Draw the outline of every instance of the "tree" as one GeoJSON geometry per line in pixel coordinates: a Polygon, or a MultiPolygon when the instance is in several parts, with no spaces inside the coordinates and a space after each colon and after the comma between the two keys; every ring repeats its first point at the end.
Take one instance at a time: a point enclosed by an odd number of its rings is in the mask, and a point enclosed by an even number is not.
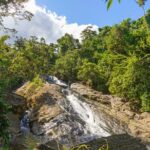
{"type": "Polygon", "coordinates": [[[75,49],[79,48],[80,44],[79,45],[79,40],[78,39],[74,39],[72,35],[66,34],[64,36],[57,40],[58,44],[58,47],[60,55],[64,55],[67,51],[71,51],[75,49]]]}
{"type": "Polygon", "coordinates": [[[92,62],[94,62],[97,60],[93,57],[96,51],[101,51],[101,42],[99,37],[98,39],[98,36],[96,32],[97,31],[93,31],[91,26],[87,27],[84,31],[83,30],[81,34],[82,38],[82,47],[80,51],[79,50],[80,55],[82,58],[83,59],[87,59],[92,62]]]}
{"type": "Polygon", "coordinates": [[[111,75],[114,67],[119,64],[127,58],[128,57],[122,54],[114,54],[113,52],[106,50],[108,51],[106,51],[100,55],[98,63],[98,65],[100,73],[103,77],[104,79],[105,77],[106,82],[108,82],[111,75]]]}
{"type": "Polygon", "coordinates": [[[44,38],[43,40],[42,38],[40,42],[37,41],[37,38],[33,37],[32,38],[28,40],[24,39],[19,39],[16,41],[15,48],[16,49],[14,53],[15,57],[13,57],[11,61],[11,66],[10,64],[9,69],[11,73],[16,75],[24,80],[30,80],[34,78],[37,74],[41,75],[46,74],[51,70],[54,64],[56,56],[55,55],[54,50],[55,52],[55,48],[54,44],[48,45],[44,42],[44,38]]]}
{"type": "Polygon", "coordinates": [[[148,94],[150,90],[149,86],[150,82],[150,58],[148,54],[147,56],[146,56],[142,58],[135,56],[128,57],[127,59],[118,64],[114,67],[111,75],[109,81],[109,89],[112,94],[116,94],[122,97],[125,97],[131,100],[139,100],[139,104],[142,105],[143,109],[143,110],[150,111],[149,107],[150,109],[149,103],[150,105],[150,100],[148,94]]]}
{"type": "Polygon", "coordinates": [[[5,142],[3,143],[7,143],[9,138],[9,131],[8,133],[9,122],[7,117],[8,111],[9,113],[9,108],[5,101],[5,83],[6,85],[5,81],[7,80],[0,80],[0,141],[5,142]]]}
{"type": "Polygon", "coordinates": [[[14,17],[16,17],[20,19],[25,19],[30,20],[32,16],[33,15],[29,12],[23,9],[24,7],[24,5],[23,4],[29,0],[1,0],[0,3],[0,28],[2,28],[4,30],[9,30],[14,32],[16,30],[14,29],[10,29],[5,26],[4,26],[3,22],[5,17],[9,16],[14,17]]]}
{"type": "Polygon", "coordinates": [[[99,71],[99,70],[98,66],[94,63],[90,62],[89,61],[85,59],[85,60],[82,61],[82,65],[79,67],[78,72],[78,79],[87,85],[92,87],[93,88],[97,90],[104,91],[105,91],[105,79],[103,78],[102,77],[99,71]]]}
{"type": "Polygon", "coordinates": [[[0,142],[1,140],[6,143],[7,141],[8,143],[9,136],[8,129],[9,125],[8,121],[7,114],[9,110],[8,105],[6,103],[5,98],[7,94],[7,91],[9,87],[9,80],[8,75],[10,78],[8,71],[8,67],[10,63],[10,59],[9,61],[10,55],[7,55],[10,53],[10,49],[9,46],[6,45],[5,42],[6,41],[8,37],[6,36],[0,38],[0,142]]]}
{"type": "Polygon", "coordinates": [[[77,71],[80,64],[80,58],[77,50],[73,50],[75,51],[71,51],[65,52],[67,53],[63,56],[62,56],[56,60],[55,69],[55,75],[59,77],[59,78],[69,82],[72,82],[76,80],[77,78],[77,71]]]}

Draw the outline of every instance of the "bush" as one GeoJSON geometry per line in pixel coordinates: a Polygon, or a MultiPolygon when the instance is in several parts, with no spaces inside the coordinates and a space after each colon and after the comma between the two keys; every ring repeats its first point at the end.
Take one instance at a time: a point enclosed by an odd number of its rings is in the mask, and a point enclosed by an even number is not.
{"type": "Polygon", "coordinates": [[[126,60],[121,63],[117,65],[113,68],[113,71],[109,80],[109,89],[112,94],[114,94],[118,95],[122,97],[125,97],[131,100],[137,99],[141,102],[140,103],[144,109],[145,110],[146,110],[150,107],[149,106],[145,106],[149,103],[148,95],[144,92],[149,93],[150,77],[150,73],[149,60],[148,62],[146,58],[139,58],[135,56],[130,56],[132,57],[128,57],[126,60]]]}
{"type": "Polygon", "coordinates": [[[65,56],[62,56],[58,59],[57,60],[55,66],[55,72],[54,74],[59,78],[65,81],[69,81],[72,82],[76,80],[77,74],[77,69],[79,64],[78,64],[80,60],[78,53],[78,51],[74,51],[72,52],[67,52],[65,56]]]}
{"type": "Polygon", "coordinates": [[[146,93],[146,92],[141,96],[142,104],[142,109],[143,111],[150,112],[150,93],[146,93]]]}
{"type": "Polygon", "coordinates": [[[106,86],[105,83],[106,83],[105,79],[101,76],[98,66],[94,63],[87,61],[89,60],[84,60],[82,66],[79,67],[78,74],[78,79],[82,81],[84,81],[84,83],[88,85],[97,90],[100,90],[104,92],[106,90],[106,86]]]}

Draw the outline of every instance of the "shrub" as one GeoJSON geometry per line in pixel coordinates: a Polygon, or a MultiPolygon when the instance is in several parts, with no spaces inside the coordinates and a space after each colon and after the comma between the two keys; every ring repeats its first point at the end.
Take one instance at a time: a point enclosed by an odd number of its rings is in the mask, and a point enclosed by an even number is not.
{"type": "Polygon", "coordinates": [[[150,112],[150,93],[146,93],[146,92],[141,96],[142,104],[142,109],[143,111],[150,112]]]}

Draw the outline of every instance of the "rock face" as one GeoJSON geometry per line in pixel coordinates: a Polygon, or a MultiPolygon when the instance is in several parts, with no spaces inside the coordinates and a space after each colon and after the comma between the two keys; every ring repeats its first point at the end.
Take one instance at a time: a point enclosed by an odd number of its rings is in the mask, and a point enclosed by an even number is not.
{"type": "Polygon", "coordinates": [[[87,86],[85,87],[84,85],[77,83],[75,83],[71,85],[71,89],[72,89],[76,92],[78,93],[86,99],[90,99],[90,100],[99,102],[105,104],[110,105],[111,103],[110,99],[113,98],[109,95],[105,95],[105,96],[101,94],[103,93],[99,92],[87,87],[87,86]]]}
{"type": "MultiPolygon", "coordinates": [[[[22,116],[22,115],[26,110],[30,110],[31,114],[30,115],[30,122],[31,132],[36,135],[37,139],[39,139],[38,135],[42,135],[44,131],[42,130],[41,126],[46,123],[48,122],[57,116],[58,116],[64,112],[58,104],[58,102],[64,98],[63,94],[61,92],[61,87],[57,85],[53,84],[50,84],[46,82],[41,86],[36,87],[31,83],[33,82],[28,82],[11,94],[9,94],[7,99],[8,99],[9,104],[12,106],[13,112],[8,116],[11,123],[10,129],[9,129],[12,135],[12,146],[15,142],[20,148],[22,145],[22,149],[24,149],[24,144],[22,144],[21,145],[20,136],[22,137],[20,131],[20,120],[22,116]],[[20,142],[16,142],[19,141],[20,141],[20,142]]],[[[40,136],[41,142],[47,140],[41,137],[40,136]]],[[[15,146],[11,147],[15,149],[15,146]]]]}
{"type": "MultiPolygon", "coordinates": [[[[32,86],[32,83],[28,82],[23,85],[23,86],[19,88],[14,92],[8,95],[7,99],[8,103],[12,106],[13,112],[16,114],[20,114],[24,112],[26,110],[30,108],[31,110],[31,108],[35,111],[39,110],[38,115],[40,115],[41,111],[45,111],[43,110],[48,111],[49,107],[51,107],[51,109],[55,108],[55,111],[57,107],[57,110],[56,115],[58,114],[58,110],[60,110],[59,106],[55,103],[58,103],[56,102],[64,98],[63,94],[60,92],[61,90],[60,86],[53,84],[46,83],[42,86],[40,87],[36,87],[32,86]]],[[[53,117],[54,113],[53,115],[50,117],[53,117]]],[[[53,113],[55,112],[54,110],[53,113]]],[[[46,116],[46,112],[45,113],[46,116]]]]}
{"type": "Polygon", "coordinates": [[[26,104],[28,109],[31,109],[31,114],[30,118],[32,123],[31,124],[31,130],[37,134],[37,135],[41,134],[40,127],[39,129],[40,125],[41,125],[49,121],[62,113],[63,113],[63,111],[58,104],[58,100],[59,101],[65,98],[64,97],[62,93],[60,92],[61,90],[60,86],[53,84],[46,83],[36,89],[35,87],[33,90],[30,82],[26,82],[21,88],[17,89],[15,93],[25,98],[26,100],[26,104]]]}
{"type": "Polygon", "coordinates": [[[22,115],[26,110],[30,110],[30,127],[31,133],[33,138],[28,140],[28,143],[34,139],[33,142],[37,150],[53,150],[62,149],[62,145],[67,143],[67,146],[74,145],[91,141],[86,144],[90,145],[95,150],[95,145],[90,144],[94,142],[101,144],[97,146],[103,146],[104,142],[103,139],[92,140],[98,136],[91,136],[89,130],[85,130],[87,129],[86,123],[93,125],[96,121],[95,115],[94,117],[92,110],[96,113],[100,120],[102,124],[104,123],[108,128],[108,133],[117,134],[122,134],[122,136],[117,135],[106,138],[110,144],[115,143],[111,150],[125,150],[125,148],[117,149],[117,145],[119,147],[125,144],[130,146],[129,150],[145,150],[143,145],[139,142],[131,138],[124,135],[123,134],[127,132],[134,136],[142,138],[146,141],[149,141],[150,136],[149,131],[149,113],[137,114],[131,111],[129,103],[122,102],[125,100],[119,98],[108,95],[104,95],[97,91],[91,89],[83,85],[76,83],[71,85],[71,89],[75,92],[71,92],[71,90],[63,89],[62,91],[62,87],[58,85],[46,82],[39,86],[35,86],[32,82],[28,82],[8,96],[8,102],[12,105],[13,109],[13,114],[9,114],[11,125],[10,130],[13,136],[12,144],[14,150],[17,148],[18,150],[25,149],[27,145],[20,140],[25,138],[20,134],[20,119],[22,115]],[[66,99],[73,95],[68,96],[69,92],[73,93],[74,98],[70,101],[66,99]],[[75,98],[79,98],[80,103],[76,103],[79,101],[75,98]],[[57,144],[59,140],[61,144],[57,144]],[[131,149],[134,145],[135,149],[131,149]],[[87,120],[82,118],[82,117],[87,118],[87,120]],[[78,111],[81,111],[79,115],[78,111]],[[127,140],[128,137],[131,140],[127,140]]]}
{"type": "Polygon", "coordinates": [[[110,95],[103,95],[103,94],[92,89],[79,83],[75,83],[71,85],[71,89],[76,92],[80,94],[86,101],[95,105],[95,109],[100,113],[103,113],[108,115],[112,117],[110,118],[115,118],[121,123],[125,124],[126,126],[126,128],[124,128],[127,132],[128,133],[136,137],[137,137],[141,138],[144,142],[149,143],[150,143],[150,113],[146,113],[138,114],[132,111],[130,107],[130,103],[129,102],[125,102],[125,100],[117,97],[114,97],[110,95]]]}

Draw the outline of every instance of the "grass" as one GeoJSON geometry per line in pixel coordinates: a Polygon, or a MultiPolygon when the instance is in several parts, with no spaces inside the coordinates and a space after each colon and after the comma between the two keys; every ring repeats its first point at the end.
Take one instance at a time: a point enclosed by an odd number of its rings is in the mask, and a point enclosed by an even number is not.
{"type": "Polygon", "coordinates": [[[30,94],[32,95],[35,94],[33,93],[37,91],[40,90],[41,87],[43,87],[44,83],[42,79],[38,76],[36,76],[29,84],[27,88],[27,94],[28,92],[30,96],[30,94]]]}

